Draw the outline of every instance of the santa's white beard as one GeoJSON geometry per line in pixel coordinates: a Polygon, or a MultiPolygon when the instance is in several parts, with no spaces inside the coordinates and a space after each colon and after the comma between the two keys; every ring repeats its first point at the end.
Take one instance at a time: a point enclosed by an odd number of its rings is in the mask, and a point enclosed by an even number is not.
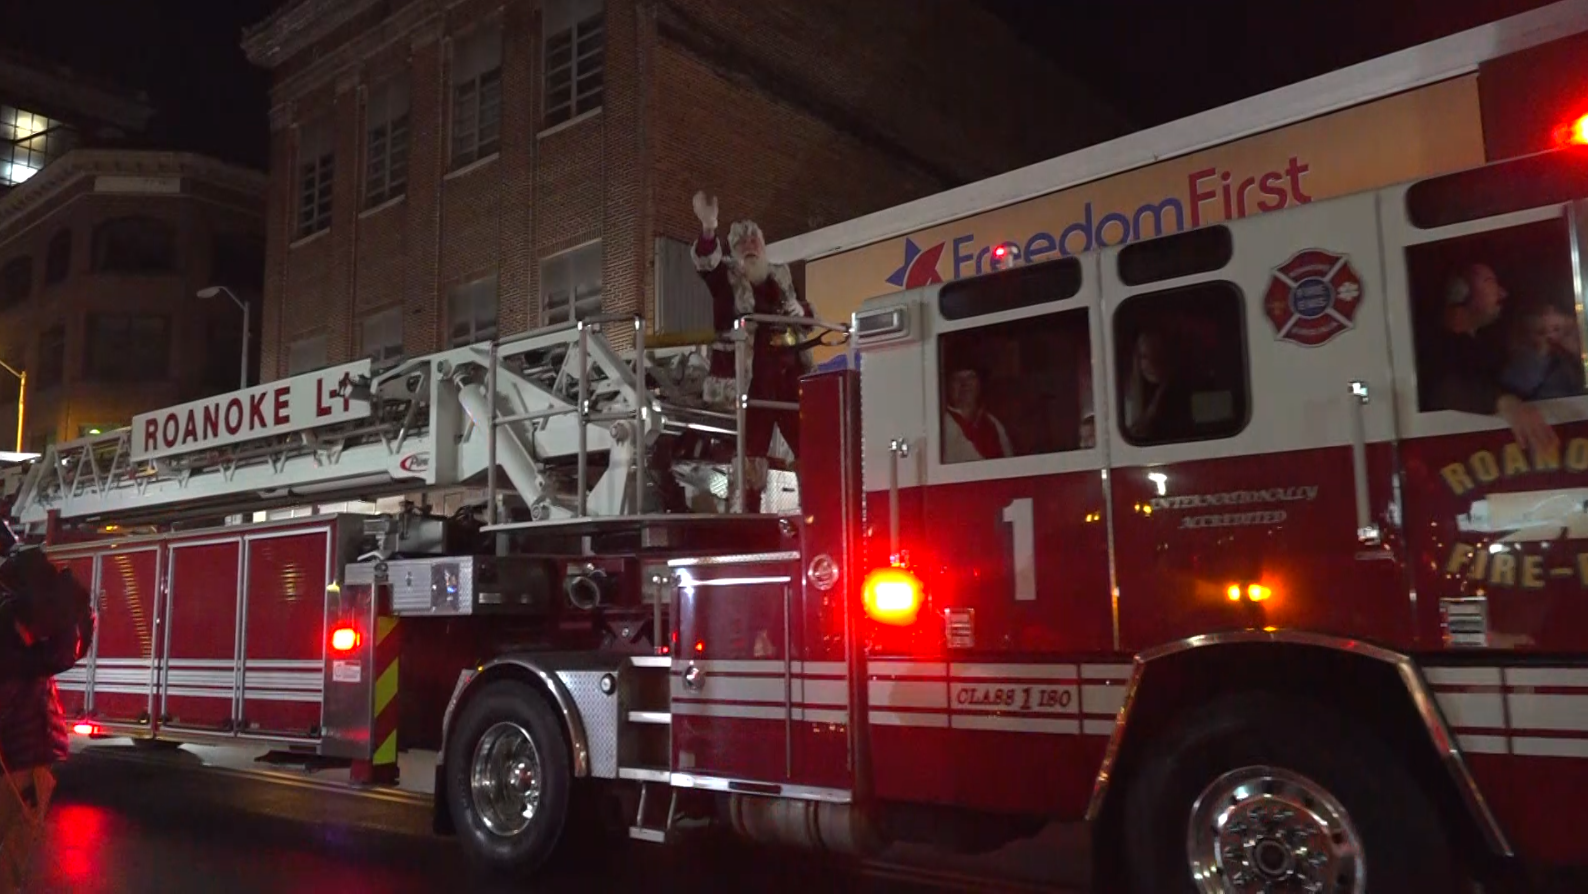
{"type": "Polygon", "coordinates": [[[747,279],[754,285],[758,286],[766,280],[770,273],[770,264],[763,256],[752,256],[741,259],[740,264],[742,270],[747,279]]]}

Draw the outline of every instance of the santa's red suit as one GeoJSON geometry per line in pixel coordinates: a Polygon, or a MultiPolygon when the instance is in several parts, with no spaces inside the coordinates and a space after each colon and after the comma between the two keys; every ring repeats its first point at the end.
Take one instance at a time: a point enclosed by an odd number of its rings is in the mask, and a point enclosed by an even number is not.
{"type": "MultiPolygon", "coordinates": [[[[767,277],[759,284],[752,283],[717,236],[702,236],[693,247],[695,264],[713,297],[714,329],[719,332],[732,331],[735,318],[750,313],[797,317],[813,317],[810,306],[798,297],[786,264],[769,264],[767,277]]],[[[751,399],[795,403],[799,398],[799,380],[814,365],[810,351],[789,348],[785,330],[761,324],[755,328],[748,392],[751,399]]],[[[748,472],[747,498],[756,498],[764,483],[765,465],[775,423],[796,458],[799,451],[799,416],[797,412],[750,407],[746,417],[746,456],[757,460],[748,472]]],[[[714,346],[704,395],[708,403],[731,408],[737,398],[733,347],[714,346]]],[[[754,508],[753,499],[747,499],[747,507],[754,508]]]]}

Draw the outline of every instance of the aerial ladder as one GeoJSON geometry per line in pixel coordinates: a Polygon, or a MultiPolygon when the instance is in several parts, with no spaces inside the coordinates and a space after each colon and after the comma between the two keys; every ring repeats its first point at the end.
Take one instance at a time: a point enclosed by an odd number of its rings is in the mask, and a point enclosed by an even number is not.
{"type": "MultiPolygon", "coordinates": [[[[811,319],[746,314],[729,333],[666,338],[647,345],[643,318],[632,315],[600,315],[505,339],[444,350],[376,370],[368,358],[141,415],[129,427],[49,446],[36,461],[6,470],[0,492],[12,501],[10,514],[23,529],[41,534],[53,519],[80,524],[159,524],[277,507],[425,492],[448,487],[485,488],[488,527],[506,529],[620,518],[628,521],[760,511],[743,505],[733,482],[744,478],[744,416],[759,403],[742,398],[733,407],[708,406],[701,395],[711,343],[726,339],[734,345],[741,395],[748,375],[754,326],[798,327],[820,339],[847,340],[847,326],[811,319]],[[634,347],[619,351],[612,335],[630,331],[634,347]]],[[[791,472],[773,472],[767,495],[797,506],[797,487],[791,472]]]]}

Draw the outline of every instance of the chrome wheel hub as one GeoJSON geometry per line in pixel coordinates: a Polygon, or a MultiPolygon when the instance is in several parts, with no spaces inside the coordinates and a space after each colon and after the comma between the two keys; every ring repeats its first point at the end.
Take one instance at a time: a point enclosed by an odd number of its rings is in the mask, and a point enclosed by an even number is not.
{"type": "Polygon", "coordinates": [[[522,833],[533,820],[540,804],[542,774],[538,751],[528,733],[520,725],[502,721],[488,728],[475,747],[470,771],[470,786],[473,805],[488,829],[495,834],[506,837],[522,833]]]}
{"type": "Polygon", "coordinates": [[[1250,894],[1360,894],[1365,888],[1366,862],[1358,833],[1341,803],[1321,785],[1298,774],[1275,767],[1246,767],[1224,774],[1205,789],[1192,807],[1187,838],[1189,865],[1199,891],[1250,894]]]}

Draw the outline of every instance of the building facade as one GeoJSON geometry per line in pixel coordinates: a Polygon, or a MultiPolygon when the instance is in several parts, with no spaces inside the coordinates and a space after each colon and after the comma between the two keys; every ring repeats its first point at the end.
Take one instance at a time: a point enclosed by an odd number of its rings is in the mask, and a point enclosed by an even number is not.
{"type": "Polygon", "coordinates": [[[7,51],[0,53],[0,195],[33,176],[51,162],[77,147],[103,147],[119,144],[144,132],[154,112],[144,94],[106,85],[60,68],[7,51]]]}
{"type": "Polygon", "coordinates": [[[1125,129],[1121,119],[1020,43],[1006,27],[968,0],[910,4],[912,16],[842,0],[768,0],[752,5],[719,0],[293,0],[244,35],[249,59],[273,71],[271,171],[261,374],[268,379],[368,355],[378,363],[592,314],[643,312],[655,330],[689,328],[701,318],[686,246],[697,230],[689,198],[700,187],[719,195],[725,221],[754,217],[772,239],[848,218],[1106,138],[1125,129]],[[987,95],[988,84],[1005,85],[1010,95],[987,95]]]}
{"type": "Polygon", "coordinates": [[[8,450],[15,446],[19,405],[23,412],[23,447],[27,450],[128,425],[135,414],[241,386],[242,310],[224,296],[198,299],[196,291],[217,284],[256,306],[262,293],[265,175],[198,156],[144,151],[76,149],[51,162],[0,197],[0,361],[27,375],[24,392],[12,376],[0,377],[0,445],[8,450]]]}

